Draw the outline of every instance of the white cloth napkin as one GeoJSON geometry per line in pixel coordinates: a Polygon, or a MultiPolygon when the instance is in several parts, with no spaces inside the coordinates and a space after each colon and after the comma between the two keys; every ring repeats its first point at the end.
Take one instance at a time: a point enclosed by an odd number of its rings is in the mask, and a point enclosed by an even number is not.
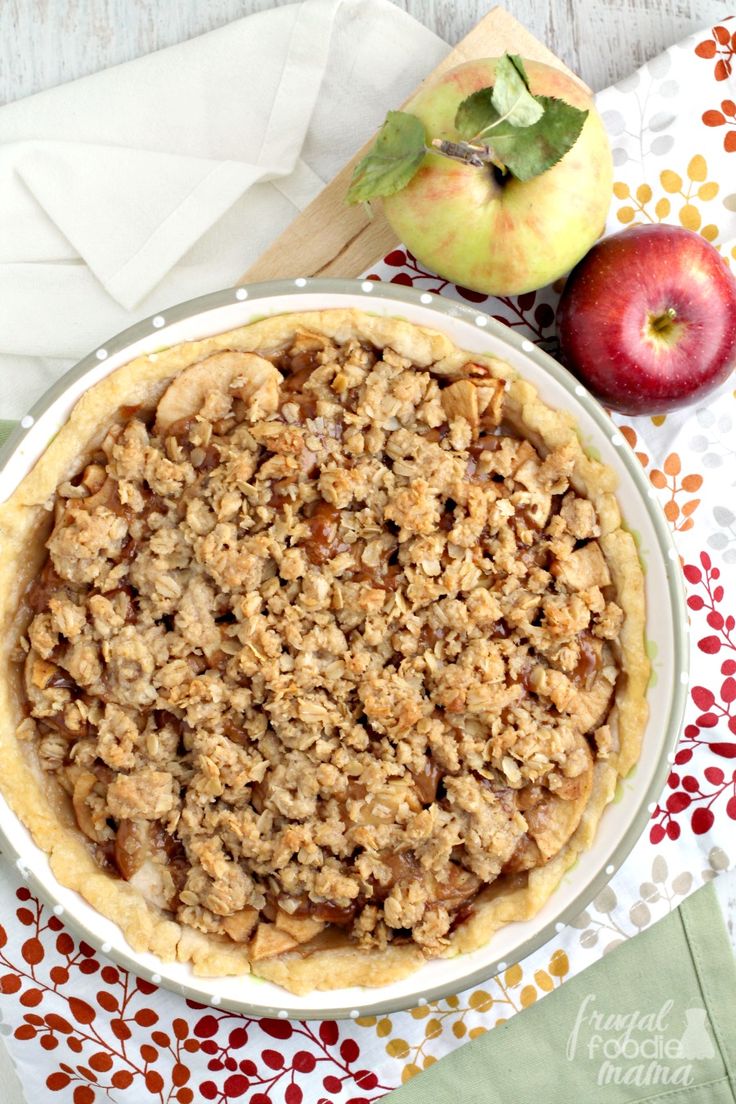
{"type": "Polygon", "coordinates": [[[61,372],[110,335],[167,305],[232,284],[376,129],[388,108],[397,106],[449,50],[446,44],[387,0],[307,0],[254,15],[187,42],[0,108],[0,415],[19,418],[61,372]]]}

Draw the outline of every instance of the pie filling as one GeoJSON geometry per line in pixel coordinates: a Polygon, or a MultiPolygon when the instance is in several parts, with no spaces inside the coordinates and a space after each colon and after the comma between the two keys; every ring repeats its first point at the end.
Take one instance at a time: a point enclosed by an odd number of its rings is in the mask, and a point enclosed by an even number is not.
{"type": "Polygon", "coordinates": [[[285,350],[215,353],[177,375],[151,413],[126,407],[84,470],[58,488],[47,561],[27,594],[30,621],[23,641],[27,716],[20,734],[36,741],[40,763],[67,793],[77,822],[101,864],[186,925],[247,945],[253,962],[326,937],[330,925],[363,949],[412,940],[429,956],[443,951],[453,930],[471,915],[479,892],[500,877],[524,874],[552,859],[575,831],[591,791],[594,762],[615,750],[615,731],[606,724],[619,671],[618,638],[623,616],[600,545],[596,509],[569,486],[574,452],[567,445],[543,456],[508,424],[503,383],[471,360],[452,378],[417,366],[393,351],[300,331],[285,350]]]}

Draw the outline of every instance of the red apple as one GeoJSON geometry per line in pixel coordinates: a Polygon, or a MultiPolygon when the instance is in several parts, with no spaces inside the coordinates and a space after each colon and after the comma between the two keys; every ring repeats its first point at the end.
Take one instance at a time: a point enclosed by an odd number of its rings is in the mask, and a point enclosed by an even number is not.
{"type": "Polygon", "coordinates": [[[696,233],[676,226],[657,224],[629,228],[597,243],[569,275],[558,309],[557,320],[563,361],[603,403],[626,414],[663,413],[692,402],[724,381],[736,363],[736,280],[715,248],[696,233]]]}

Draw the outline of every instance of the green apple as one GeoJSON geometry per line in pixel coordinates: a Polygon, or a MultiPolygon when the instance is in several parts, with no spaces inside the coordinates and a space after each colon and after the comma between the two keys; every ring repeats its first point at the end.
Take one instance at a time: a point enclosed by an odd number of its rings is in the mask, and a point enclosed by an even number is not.
{"type": "MultiPolygon", "coordinates": [[[[472,164],[430,151],[433,138],[460,144],[463,137],[455,127],[459,105],[475,92],[493,86],[500,58],[473,60],[445,73],[435,83],[419,91],[402,110],[422,122],[426,138],[426,151],[408,183],[393,194],[382,194],[385,214],[397,236],[424,265],[453,282],[491,295],[517,294],[542,287],[570,270],[594,244],[604,227],[612,190],[612,159],[605,129],[588,93],[571,76],[543,64],[525,60],[519,69],[528,79],[528,91],[535,97],[550,97],[588,112],[578,137],[557,163],[529,179],[519,179],[499,163],[472,164]]],[[[487,132],[491,145],[494,141],[493,126],[487,132]]]]}

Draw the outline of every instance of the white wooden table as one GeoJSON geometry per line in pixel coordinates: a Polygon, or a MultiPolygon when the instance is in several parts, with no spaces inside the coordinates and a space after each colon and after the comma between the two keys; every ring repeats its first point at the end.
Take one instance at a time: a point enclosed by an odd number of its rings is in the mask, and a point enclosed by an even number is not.
{"type": "MultiPolygon", "coordinates": [[[[173,44],[244,16],[291,0],[179,0],[175,3],[147,0],[0,0],[0,104],[173,44]]],[[[693,30],[712,22],[734,10],[734,0],[607,0],[506,0],[505,7],[553,50],[594,89],[606,87],[693,30]]],[[[464,36],[492,4],[492,0],[392,0],[452,44],[464,36]]]]}
{"type": "MultiPolygon", "coordinates": [[[[176,4],[150,0],[17,0],[0,0],[0,105],[217,28],[233,20],[290,0],[177,0],[176,4]]],[[[606,87],[690,32],[736,10],[736,0],[677,0],[677,4],[652,0],[505,0],[505,7],[595,89],[606,87]]],[[[464,36],[491,5],[491,0],[392,0],[452,44],[464,36]]],[[[736,872],[720,877],[716,884],[733,945],[736,950],[736,872]]],[[[0,1104],[24,1104],[21,1090],[4,1046],[0,1046],[0,1104]]]]}

